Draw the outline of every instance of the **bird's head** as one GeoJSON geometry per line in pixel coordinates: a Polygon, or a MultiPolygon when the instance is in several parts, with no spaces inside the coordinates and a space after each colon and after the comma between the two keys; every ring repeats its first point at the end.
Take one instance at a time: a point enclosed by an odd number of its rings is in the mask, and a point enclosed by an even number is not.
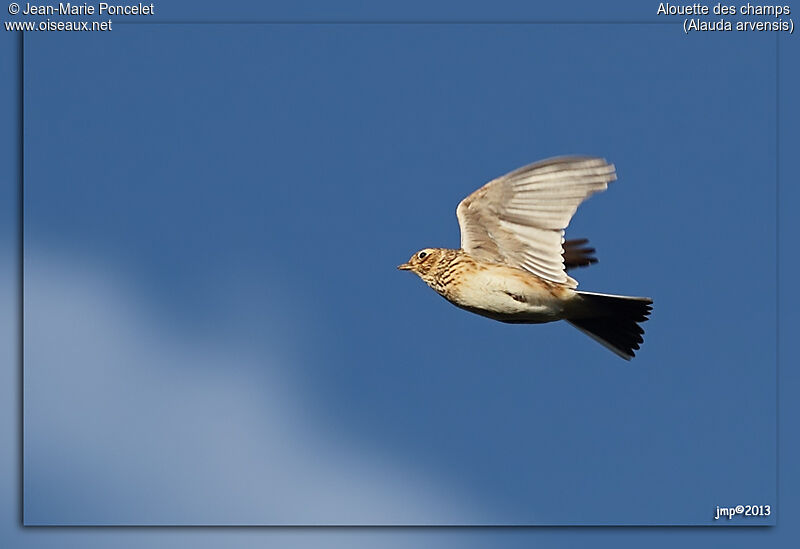
{"type": "Polygon", "coordinates": [[[423,278],[425,277],[438,262],[443,250],[436,248],[426,248],[417,252],[405,263],[398,266],[398,270],[406,270],[411,271],[423,278]]]}

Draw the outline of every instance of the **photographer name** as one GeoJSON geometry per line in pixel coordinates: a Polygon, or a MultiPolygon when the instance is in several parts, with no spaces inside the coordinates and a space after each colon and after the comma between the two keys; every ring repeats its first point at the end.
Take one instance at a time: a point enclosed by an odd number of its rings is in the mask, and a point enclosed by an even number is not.
{"type": "Polygon", "coordinates": [[[68,3],[64,3],[44,5],[37,5],[26,3],[24,9],[20,12],[24,15],[114,15],[154,15],[154,4],[111,4],[100,2],[97,6],[85,3],[78,4],[68,3]]]}

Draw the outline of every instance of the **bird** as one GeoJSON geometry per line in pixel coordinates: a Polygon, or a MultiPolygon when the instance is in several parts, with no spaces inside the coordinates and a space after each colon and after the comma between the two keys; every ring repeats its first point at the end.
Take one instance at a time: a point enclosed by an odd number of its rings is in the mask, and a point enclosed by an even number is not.
{"type": "Polygon", "coordinates": [[[643,342],[644,331],[640,324],[648,320],[654,301],[650,298],[579,291],[577,282],[566,271],[598,262],[586,238],[565,240],[565,230],[580,204],[592,195],[607,189],[609,183],[616,180],[616,169],[603,158],[588,156],[558,156],[529,164],[488,182],[461,201],[456,210],[461,236],[460,249],[425,248],[418,251],[397,268],[414,273],[446,300],[462,309],[501,322],[515,324],[536,324],[564,320],[624,359],[631,360],[643,342]]]}

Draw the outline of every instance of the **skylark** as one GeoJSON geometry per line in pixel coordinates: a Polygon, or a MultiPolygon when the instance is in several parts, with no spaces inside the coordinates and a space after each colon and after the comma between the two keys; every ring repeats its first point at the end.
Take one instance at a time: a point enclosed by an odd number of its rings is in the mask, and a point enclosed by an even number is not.
{"type": "Polygon", "coordinates": [[[518,169],[488,183],[461,201],[456,211],[461,233],[461,249],[426,248],[419,251],[397,269],[413,271],[429,286],[453,304],[468,311],[506,323],[540,323],[565,320],[623,358],[630,360],[643,341],[640,323],[646,321],[651,310],[652,299],[576,291],[577,281],[568,275],[567,270],[597,262],[585,239],[564,241],[564,231],[579,205],[592,194],[605,190],[610,182],[616,180],[615,167],[600,158],[568,156],[547,159],[518,169]]]}

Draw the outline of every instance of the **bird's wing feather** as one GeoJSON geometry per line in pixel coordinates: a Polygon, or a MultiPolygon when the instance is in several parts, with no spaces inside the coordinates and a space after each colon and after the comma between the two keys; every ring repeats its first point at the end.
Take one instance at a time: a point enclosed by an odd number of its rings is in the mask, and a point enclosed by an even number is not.
{"type": "Polygon", "coordinates": [[[605,190],[609,182],[616,179],[614,166],[599,158],[570,156],[547,159],[521,168],[491,181],[461,201],[456,211],[461,231],[461,248],[477,259],[490,262],[503,263],[526,270],[549,281],[576,287],[578,283],[565,273],[563,254],[564,231],[579,205],[592,194],[605,190]]]}
{"type": "Polygon", "coordinates": [[[596,250],[589,245],[588,239],[583,238],[579,239],[567,240],[563,243],[564,254],[563,254],[565,270],[568,272],[572,269],[591,265],[598,261],[595,255],[596,250]]]}

